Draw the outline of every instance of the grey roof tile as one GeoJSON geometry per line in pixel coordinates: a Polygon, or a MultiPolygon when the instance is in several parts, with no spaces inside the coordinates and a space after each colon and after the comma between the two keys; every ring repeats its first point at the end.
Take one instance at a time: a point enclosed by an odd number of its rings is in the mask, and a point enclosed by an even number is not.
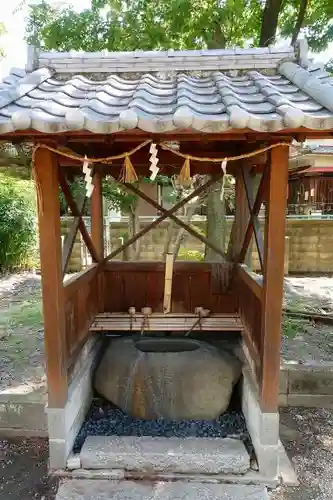
{"type": "MultiPolygon", "coordinates": [[[[273,54],[272,49],[260,49],[201,51],[136,52],[128,53],[100,53],[99,57],[116,60],[119,66],[125,66],[131,60],[142,61],[140,68],[141,73],[134,78],[124,78],[117,74],[106,75],[103,80],[94,80],[80,74],[70,76],[65,80],[45,68],[29,74],[15,68],[0,85],[0,134],[20,129],[34,129],[46,133],[55,133],[72,130],[88,130],[94,133],[107,134],[136,127],[151,132],[163,132],[187,128],[204,132],[221,132],[232,129],[247,128],[263,132],[281,130],[285,128],[302,126],[311,129],[333,129],[333,79],[321,67],[311,66],[309,72],[289,61],[282,64],[280,70],[274,75],[269,76],[257,70],[245,71],[238,77],[213,69],[201,77],[190,75],[183,71],[167,78],[160,78],[154,74],[142,72],[148,57],[153,61],[163,58],[185,58],[188,64],[200,58],[203,69],[209,60],[218,58],[223,62],[232,55],[239,55],[238,64],[247,57],[262,57],[266,54],[273,54]]],[[[55,53],[43,53],[43,59],[63,61],[68,60],[85,59],[88,66],[96,63],[96,54],[76,53],[59,54],[55,53]]]]}

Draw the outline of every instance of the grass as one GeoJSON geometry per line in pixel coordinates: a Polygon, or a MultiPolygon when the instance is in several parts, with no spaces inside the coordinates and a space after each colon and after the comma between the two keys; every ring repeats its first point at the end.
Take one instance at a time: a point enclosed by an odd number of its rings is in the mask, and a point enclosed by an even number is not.
{"type": "Polygon", "coordinates": [[[10,304],[8,308],[1,311],[0,326],[0,330],[4,330],[7,331],[18,327],[35,328],[41,327],[43,321],[42,316],[42,311],[40,295],[31,296],[31,293],[28,298],[16,303],[10,304]]]}
{"type": "Polygon", "coordinates": [[[285,313],[282,318],[282,335],[290,339],[292,339],[296,337],[299,333],[303,331],[311,324],[308,320],[304,319],[288,317],[285,313]]]}

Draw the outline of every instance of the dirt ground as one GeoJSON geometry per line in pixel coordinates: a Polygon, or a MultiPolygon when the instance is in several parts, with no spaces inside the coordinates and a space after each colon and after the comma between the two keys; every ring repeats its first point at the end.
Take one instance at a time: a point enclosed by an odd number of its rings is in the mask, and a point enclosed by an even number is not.
{"type": "Polygon", "coordinates": [[[40,276],[32,273],[24,273],[0,277],[0,391],[13,389],[22,393],[39,391],[45,387],[44,363],[43,358],[44,353],[43,344],[43,330],[41,304],[40,276]]]}
{"type": "MultiPolygon", "coordinates": [[[[296,488],[281,487],[269,494],[271,500],[333,500],[333,410],[289,408],[281,410],[281,437],[297,473],[301,485],[296,488]]],[[[47,441],[43,439],[0,441],[0,476],[3,480],[0,484],[0,500],[54,500],[55,493],[57,488],[57,480],[47,477],[47,441]]]]}
{"type": "Polygon", "coordinates": [[[13,440],[0,440],[0,500],[53,500],[57,489],[57,480],[48,477],[47,469],[48,451],[47,439],[30,439],[28,440],[17,439],[13,440]]]}

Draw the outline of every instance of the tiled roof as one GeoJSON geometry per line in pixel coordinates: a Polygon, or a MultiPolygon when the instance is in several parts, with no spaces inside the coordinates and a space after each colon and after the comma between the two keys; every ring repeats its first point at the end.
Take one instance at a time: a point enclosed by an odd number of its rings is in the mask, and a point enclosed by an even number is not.
{"type": "MultiPolygon", "coordinates": [[[[0,135],[16,130],[34,129],[48,134],[76,130],[86,130],[96,133],[107,134],[135,128],[156,133],[160,133],[181,129],[191,129],[202,132],[221,132],[233,129],[247,128],[263,132],[302,127],[309,129],[333,129],[333,77],[319,67],[303,68],[294,62],[294,53],[286,51],[280,65],[275,61],[276,73],[270,76],[255,69],[256,61],[262,56],[273,55],[272,49],[252,49],[247,54],[247,64],[244,50],[239,55],[233,50],[233,58],[243,57],[242,67],[247,69],[236,74],[229,67],[228,73],[221,71],[226,65],[227,51],[194,51],[176,53],[183,59],[174,66],[165,62],[163,66],[176,72],[168,77],[145,73],[149,59],[152,67],[155,56],[159,61],[154,70],[161,70],[162,60],[175,60],[175,53],[140,53],[141,65],[134,68],[136,79],[120,76],[136,53],[114,57],[115,64],[109,59],[110,72],[103,75],[104,80],[95,80],[81,74],[68,75],[68,68],[60,74],[55,72],[56,66],[35,69],[30,73],[20,70],[13,70],[0,86],[0,135]],[[206,76],[193,76],[185,71],[203,69],[206,76]],[[207,61],[214,62],[214,68],[209,69],[207,61]],[[175,70],[181,62],[180,72],[175,70]]],[[[92,72],[91,62],[103,57],[99,54],[85,58],[90,61],[88,66],[81,61],[87,73],[92,72]]],[[[38,68],[45,59],[52,66],[52,60],[45,57],[43,53],[33,65],[38,68]]],[[[52,54],[53,60],[64,61],[68,59],[69,54],[52,54]]],[[[72,73],[77,71],[73,62],[72,73]]]]}

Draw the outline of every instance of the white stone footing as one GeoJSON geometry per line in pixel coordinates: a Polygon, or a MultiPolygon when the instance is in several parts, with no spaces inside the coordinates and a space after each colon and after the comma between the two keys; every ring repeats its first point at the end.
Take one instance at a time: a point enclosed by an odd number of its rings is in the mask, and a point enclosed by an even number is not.
{"type": "Polygon", "coordinates": [[[67,403],[64,408],[53,408],[47,407],[46,411],[47,413],[49,440],[49,466],[51,470],[58,469],[66,469],[67,461],[71,451],[76,437],[81,427],[92,400],[93,395],[92,386],[92,376],[95,366],[95,362],[101,345],[100,340],[95,337],[89,339],[83,348],[80,356],[73,371],[73,376],[69,387],[67,403]]]}
{"type": "Polygon", "coordinates": [[[274,478],[278,476],[279,472],[279,413],[266,413],[262,411],[260,406],[257,387],[254,382],[249,368],[244,366],[243,373],[242,404],[242,409],[256,454],[260,474],[268,478],[274,478]]]}

